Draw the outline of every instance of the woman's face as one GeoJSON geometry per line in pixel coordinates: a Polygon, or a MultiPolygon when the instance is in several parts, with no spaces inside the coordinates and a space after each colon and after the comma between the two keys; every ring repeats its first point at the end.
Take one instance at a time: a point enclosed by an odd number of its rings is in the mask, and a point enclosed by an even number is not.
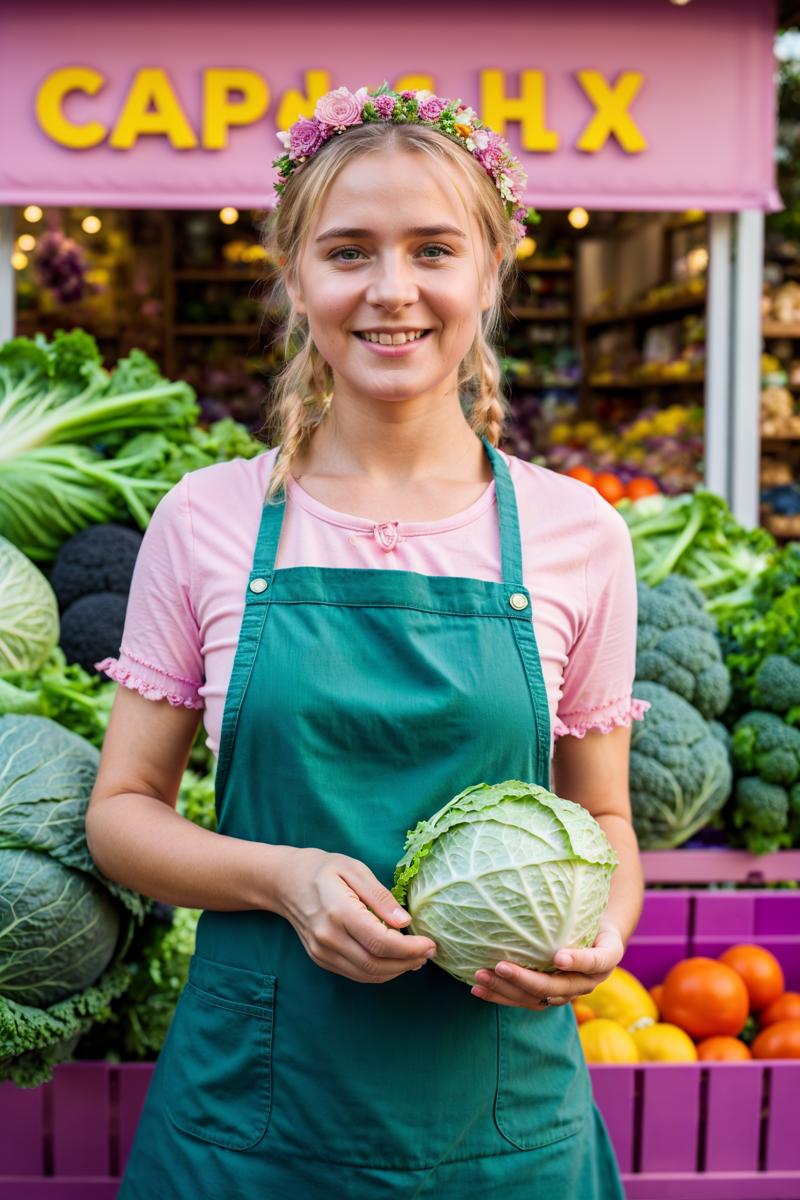
{"type": "Polygon", "coordinates": [[[457,384],[457,370],[475,338],[481,313],[492,302],[494,277],[483,270],[483,242],[476,216],[466,212],[452,181],[451,169],[421,153],[382,151],[361,157],[344,167],[335,180],[311,228],[299,262],[296,284],[288,286],[298,312],[306,313],[313,341],[333,371],[335,396],[348,395],[374,401],[394,401],[422,397],[438,398],[457,384]],[[399,333],[423,335],[404,341],[399,333]]]}

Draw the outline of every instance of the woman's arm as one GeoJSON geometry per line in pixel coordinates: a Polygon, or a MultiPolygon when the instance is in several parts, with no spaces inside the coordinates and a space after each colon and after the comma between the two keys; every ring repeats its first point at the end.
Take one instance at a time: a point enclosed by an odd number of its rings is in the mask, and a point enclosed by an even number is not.
{"type": "Polygon", "coordinates": [[[600,824],[619,857],[619,866],[613,875],[610,896],[604,919],[613,922],[619,930],[623,944],[627,943],[638,922],[642,907],[644,886],[637,839],[633,829],[629,788],[629,766],[631,731],[629,727],[619,726],[608,733],[590,731],[581,739],[566,735],[556,741],[553,763],[553,783],[555,792],[564,798],[582,804],[600,824]]]}
{"type": "Polygon", "coordinates": [[[480,971],[476,974],[477,987],[472,992],[481,999],[501,1004],[541,1010],[543,996],[560,1005],[587,993],[608,976],[621,958],[627,942],[638,922],[643,900],[643,878],[637,841],[632,824],[629,787],[630,728],[621,726],[606,734],[591,730],[581,739],[566,735],[557,741],[554,757],[552,785],[557,794],[585,806],[598,821],[618,855],[620,864],[613,876],[608,904],[601,920],[598,936],[593,948],[561,951],[553,959],[562,972],[556,976],[534,971],[504,961],[497,964],[494,972],[480,971]]]}

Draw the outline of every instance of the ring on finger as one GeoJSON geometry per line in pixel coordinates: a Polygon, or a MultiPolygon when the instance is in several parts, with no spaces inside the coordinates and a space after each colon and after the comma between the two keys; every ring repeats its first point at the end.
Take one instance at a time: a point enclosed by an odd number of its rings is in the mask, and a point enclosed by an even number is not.
{"type": "Polygon", "coordinates": [[[550,996],[540,996],[540,1002],[543,1007],[548,1007],[552,1005],[553,1001],[550,996]]]}

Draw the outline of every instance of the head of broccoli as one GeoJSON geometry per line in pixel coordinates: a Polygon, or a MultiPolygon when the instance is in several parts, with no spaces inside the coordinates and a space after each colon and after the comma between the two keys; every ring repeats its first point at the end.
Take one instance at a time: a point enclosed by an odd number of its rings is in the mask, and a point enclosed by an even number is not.
{"type": "Polygon", "coordinates": [[[774,713],[755,709],[741,717],[734,727],[732,738],[732,759],[738,774],[758,776],[766,782],[789,788],[800,779],[800,730],[793,728],[774,713]]]}
{"type": "Polygon", "coordinates": [[[630,786],[634,825],[642,849],[665,849],[677,847],[712,820],[728,798],[732,783],[732,773],[727,746],[716,728],[682,697],[657,682],[636,680],[636,696],[652,704],[643,721],[636,724],[631,735],[630,786]]]}
{"type": "Polygon", "coordinates": [[[654,588],[638,583],[638,622],[636,679],[659,683],[685,699],[707,719],[719,716],[728,705],[731,693],[730,676],[723,660],[714,620],[705,609],[702,595],[689,581],[679,576],[670,576],[654,588]]]}

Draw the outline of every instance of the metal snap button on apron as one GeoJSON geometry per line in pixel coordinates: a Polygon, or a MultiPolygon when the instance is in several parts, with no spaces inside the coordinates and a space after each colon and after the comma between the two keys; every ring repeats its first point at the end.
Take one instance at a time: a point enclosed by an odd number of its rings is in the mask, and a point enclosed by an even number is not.
{"type": "Polygon", "coordinates": [[[522,593],[514,593],[509,597],[509,602],[512,608],[519,611],[524,610],[528,605],[528,598],[522,593]]]}
{"type": "Polygon", "coordinates": [[[257,594],[263,593],[268,588],[268,581],[264,578],[260,577],[252,580],[249,585],[250,591],[257,594]]]}

